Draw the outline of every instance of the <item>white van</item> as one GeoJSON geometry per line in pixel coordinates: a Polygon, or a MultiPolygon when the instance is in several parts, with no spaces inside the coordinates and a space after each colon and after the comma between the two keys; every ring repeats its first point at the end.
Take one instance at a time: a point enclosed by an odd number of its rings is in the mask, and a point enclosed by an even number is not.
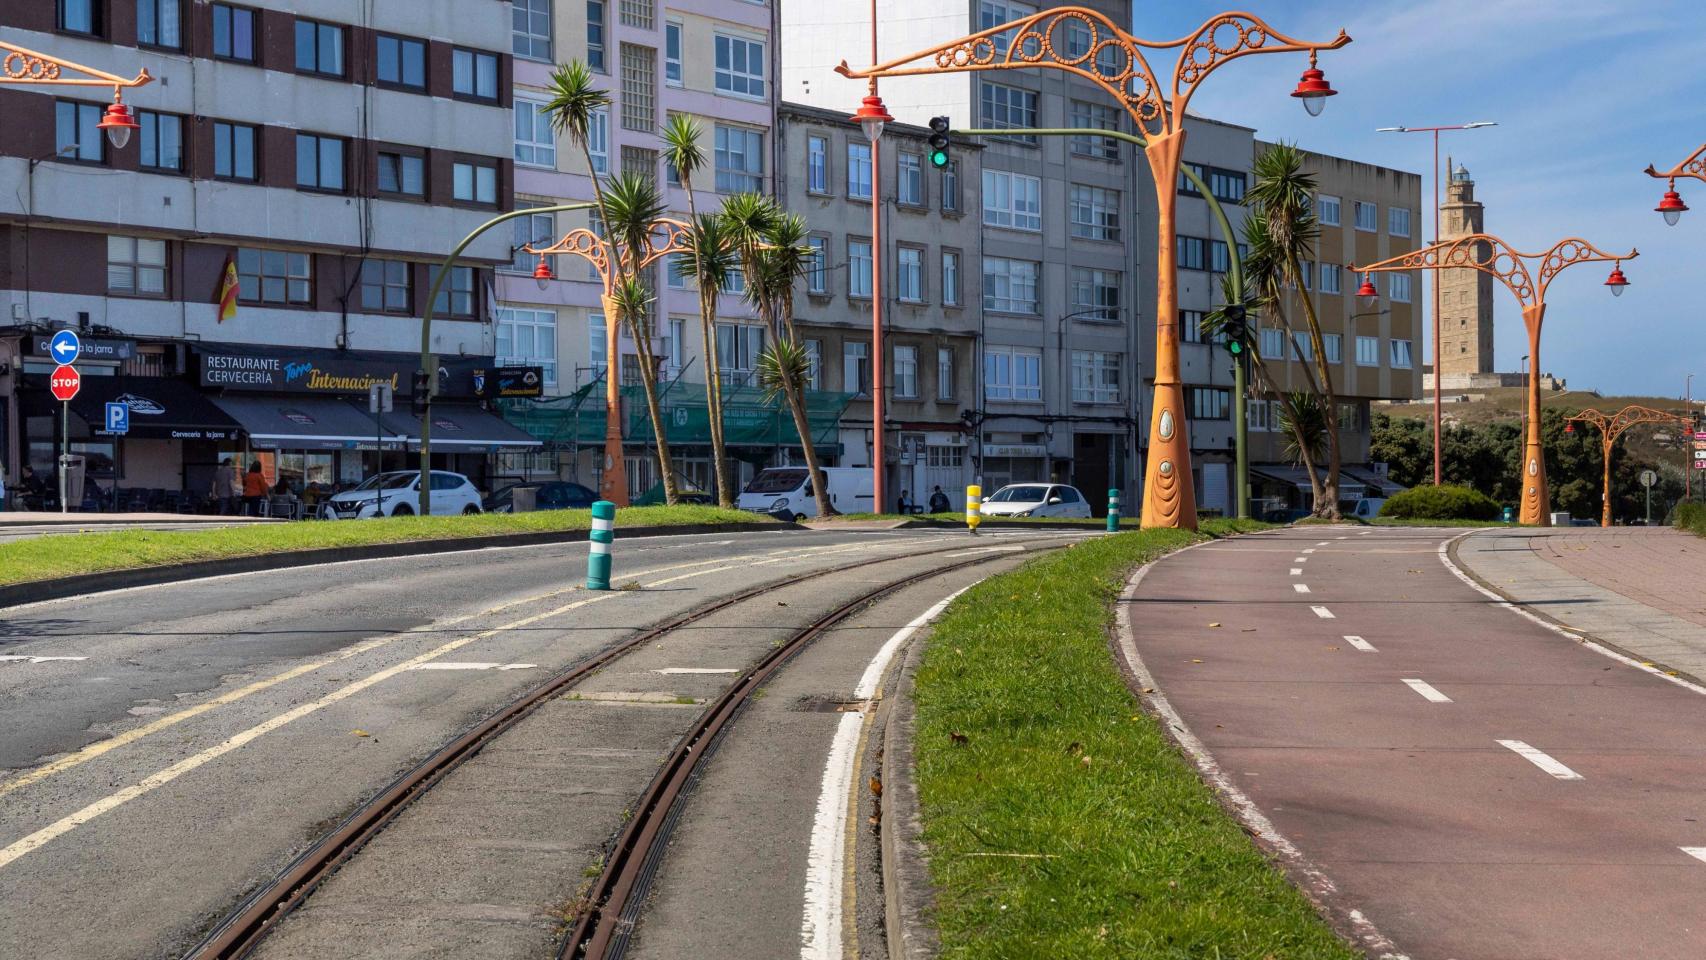
{"type": "MultiPolygon", "coordinates": [[[[803,466],[765,468],[753,478],[739,496],[736,504],[740,509],[770,514],[791,513],[796,520],[817,515],[817,508],[807,468],[803,466]]],[[[873,512],[873,477],[870,468],[822,468],[826,477],[828,498],[832,507],[840,513],[856,513],[873,512]]]]}
{"type": "Polygon", "coordinates": [[[1376,497],[1364,497],[1358,501],[1354,509],[1349,515],[1364,520],[1372,520],[1378,516],[1382,507],[1386,501],[1386,498],[1376,497]]]}

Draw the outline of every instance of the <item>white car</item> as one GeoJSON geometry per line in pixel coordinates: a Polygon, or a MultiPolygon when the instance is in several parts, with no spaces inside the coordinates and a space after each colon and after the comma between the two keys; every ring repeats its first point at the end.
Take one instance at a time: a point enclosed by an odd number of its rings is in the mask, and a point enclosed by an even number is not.
{"type": "MultiPolygon", "coordinates": [[[[369,518],[377,516],[405,516],[419,514],[419,471],[385,472],[370,478],[355,488],[335,494],[320,507],[320,517],[327,520],[369,518]]],[[[477,514],[482,512],[480,493],[465,475],[446,471],[431,471],[431,511],[433,515],[477,514]]]]}
{"type": "Polygon", "coordinates": [[[1052,517],[1087,518],[1091,516],[1090,505],[1075,487],[1069,485],[1042,483],[1008,484],[984,499],[979,512],[986,517],[1052,517]]]}

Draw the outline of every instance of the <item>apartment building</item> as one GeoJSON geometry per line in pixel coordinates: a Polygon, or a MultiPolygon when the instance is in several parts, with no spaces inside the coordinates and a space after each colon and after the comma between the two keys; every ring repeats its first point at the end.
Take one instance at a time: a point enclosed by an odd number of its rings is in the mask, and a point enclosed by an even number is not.
{"type": "MultiPolygon", "coordinates": [[[[889,460],[888,490],[898,497],[903,490],[922,503],[938,485],[960,509],[965,485],[974,478],[975,421],[979,403],[979,342],[983,303],[967,272],[978,259],[982,236],[980,147],[960,144],[946,169],[934,169],[928,160],[927,127],[892,122],[886,126],[879,151],[884,260],[882,264],[885,366],[885,423],[897,456],[889,460]]],[[[786,206],[806,219],[817,267],[800,284],[795,317],[815,359],[812,389],[852,395],[840,419],[837,466],[869,467],[872,462],[873,425],[870,398],[874,253],[872,243],[873,163],[871,145],[845,112],[784,103],[777,120],[782,162],[779,194],[786,206]]]]}
{"type": "MultiPolygon", "coordinates": [[[[219,457],[262,460],[270,480],[327,485],[358,480],[381,462],[402,466],[418,448],[419,423],[404,412],[420,345],[421,318],[436,265],[454,242],[511,202],[513,163],[503,145],[511,119],[509,5],[436,0],[380,5],[322,0],[258,0],[243,5],[185,0],[33,0],[0,5],[0,35],[18,45],[127,77],[145,67],[157,80],[126,96],[142,127],[124,148],[113,148],[93,126],[109,94],[98,87],[8,85],[0,91],[0,324],[0,453],[9,481],[25,461],[43,475],[52,472],[63,412],[46,397],[46,335],[67,325],[85,334],[84,389],[70,411],[70,444],[102,486],[201,491],[219,457]],[[368,382],[392,382],[403,397],[393,417],[378,425],[365,413],[368,382]],[[104,434],[99,411],[107,400],[130,405],[133,427],[123,438],[104,434]],[[227,262],[239,276],[236,316],[221,319],[218,303],[227,262]]],[[[474,242],[443,287],[432,332],[444,400],[434,411],[455,426],[435,431],[435,461],[479,475],[488,453],[533,443],[482,408],[491,353],[490,268],[510,258],[507,235],[474,242]]]]}
{"type": "MultiPolygon", "coordinates": [[[[594,201],[587,157],[579,145],[555,133],[546,110],[554,65],[575,59],[588,63],[611,100],[594,124],[587,150],[592,170],[601,178],[622,171],[643,172],[664,186],[669,216],[686,220],[691,209],[715,213],[725,195],[748,191],[772,193],[775,185],[776,58],[771,5],[745,0],[513,0],[515,209],[594,201]],[[662,161],[661,126],[675,113],[697,120],[709,166],[693,178],[691,202],[674,169],[662,161]]],[[[550,449],[508,465],[513,470],[557,472],[596,487],[602,459],[602,387],[587,389],[602,378],[609,362],[597,275],[586,261],[557,256],[553,280],[541,291],[532,276],[536,261],[520,251],[498,275],[498,363],[544,367],[547,396],[587,397],[600,411],[575,428],[576,403],[541,403],[533,421],[550,449]]],[[[653,270],[659,337],[654,346],[671,403],[704,397],[698,293],[667,264],[653,270]]],[[[719,349],[727,380],[737,385],[750,377],[766,335],[735,286],[719,301],[719,349]]],[[[594,224],[588,213],[519,217],[508,238],[516,248],[594,224]]],[[[684,477],[701,487],[710,485],[708,437],[702,428],[671,435],[684,477]]],[[[656,461],[638,439],[628,450],[627,471],[632,495],[637,497],[657,484],[656,461]]],[[[626,384],[640,382],[634,343],[624,334],[619,341],[618,374],[626,384]]],[[[746,472],[763,457],[750,451],[746,472]]],[[[683,414],[685,421],[702,425],[703,417],[683,414]]]]}

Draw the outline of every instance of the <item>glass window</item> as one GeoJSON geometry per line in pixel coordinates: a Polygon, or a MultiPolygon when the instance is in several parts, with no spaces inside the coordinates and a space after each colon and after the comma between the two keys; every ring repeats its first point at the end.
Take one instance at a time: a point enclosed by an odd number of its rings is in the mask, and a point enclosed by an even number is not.
{"type": "Polygon", "coordinates": [[[145,110],[138,110],[136,116],[140,125],[139,150],[139,166],[148,169],[178,172],[183,171],[183,147],[182,120],[178,116],[145,110]]]}
{"type": "Polygon", "coordinates": [[[381,34],[376,37],[377,53],[377,78],[379,82],[417,89],[426,89],[425,74],[426,45],[423,41],[381,34]]]}
{"type": "Polygon", "coordinates": [[[496,55],[472,50],[457,48],[452,51],[452,91],[456,95],[483,100],[497,100],[498,60],[496,55]]]}
{"type": "Polygon", "coordinates": [[[897,299],[908,302],[922,302],[924,298],[923,293],[923,251],[915,247],[897,247],[897,299]]]}
{"type": "Polygon", "coordinates": [[[1339,198],[1326,195],[1320,195],[1317,202],[1318,214],[1318,221],[1325,226],[1339,226],[1341,222],[1341,206],[1339,198]]]}
{"type": "Polygon", "coordinates": [[[589,67],[599,72],[607,72],[605,42],[606,6],[603,0],[587,0],[586,9],[586,34],[587,60],[589,67]]]}
{"type": "Polygon", "coordinates": [[[681,87],[683,82],[682,42],[683,26],[680,22],[668,21],[665,30],[665,76],[666,84],[676,87],[681,87]]]}
{"type": "Polygon", "coordinates": [[[128,296],[164,297],[166,291],[166,242],[162,240],[111,235],[108,239],[107,273],[109,293],[128,296]]]}
{"type": "Polygon", "coordinates": [[[256,61],[255,42],[255,11],[222,3],[213,3],[212,8],[214,54],[216,57],[252,63],[256,61]]]}
{"type": "Polygon", "coordinates": [[[1408,303],[1412,301],[1412,277],[1407,274],[1391,274],[1389,281],[1389,297],[1393,302],[1408,303]]]}
{"type": "Polygon", "coordinates": [[[718,34],[715,38],[715,89],[721,92],[757,99],[765,96],[765,48],[761,41],[718,34]]]}
{"type": "Polygon", "coordinates": [[[57,0],[57,28],[63,31],[98,35],[102,29],[99,0],[57,0]]]}
{"type": "Polygon", "coordinates": [[[137,0],[137,40],[139,44],[174,49],[179,49],[182,45],[180,25],[180,0],[137,0]]]}
{"type": "Polygon", "coordinates": [[[843,391],[863,396],[868,394],[870,379],[869,356],[869,343],[848,341],[843,343],[843,391]]]}
{"type": "Polygon", "coordinates": [[[936,397],[942,400],[951,400],[955,398],[955,350],[950,347],[938,347],[937,352],[937,372],[936,376],[937,386],[936,397]]]}
{"type": "Polygon", "coordinates": [[[1212,338],[1203,330],[1202,325],[1206,315],[1203,311],[1181,309],[1180,314],[1180,336],[1183,342],[1190,343],[1204,343],[1213,340],[1218,342],[1219,338],[1212,338]]]}
{"type": "Polygon", "coordinates": [[[827,237],[820,235],[808,236],[807,242],[812,252],[809,261],[806,274],[807,289],[809,293],[822,294],[827,293],[827,254],[829,241],[827,237]]]}
{"type": "Polygon", "coordinates": [[[252,181],[258,178],[256,159],[256,128],[248,125],[215,121],[214,126],[215,176],[227,178],[252,181]]]}
{"type": "Polygon", "coordinates": [[[602,106],[592,111],[590,117],[587,148],[591,156],[594,171],[599,174],[608,173],[609,143],[609,106],[602,106]]]}
{"type": "Polygon", "coordinates": [[[1325,360],[1330,364],[1342,364],[1342,334],[1323,334],[1323,347],[1325,360]]]}
{"type": "Polygon", "coordinates": [[[1376,232],[1378,228],[1378,208],[1376,204],[1359,201],[1354,201],[1355,226],[1357,230],[1376,232]]]}
{"type": "Polygon", "coordinates": [[[311,294],[312,278],[309,254],[269,249],[239,248],[237,254],[237,268],[239,276],[239,299],[244,302],[282,304],[308,304],[312,302],[311,294]]]}
{"type": "Polygon", "coordinates": [[[1040,351],[1014,347],[992,346],[985,351],[985,395],[988,400],[1039,402],[1042,398],[1040,351]]]}
{"type": "Polygon", "coordinates": [[[1405,339],[1392,339],[1390,343],[1391,366],[1395,369],[1410,369],[1412,365],[1412,341],[1405,339]]]}
{"type": "Polygon", "coordinates": [[[1286,339],[1284,330],[1276,327],[1262,327],[1260,333],[1259,352],[1264,359],[1284,361],[1286,352],[1285,344],[1286,339]]]}
{"type": "Polygon", "coordinates": [[[1181,165],[1178,186],[1178,192],[1184,195],[1200,197],[1202,194],[1195,183],[1187,173],[1187,169],[1206,184],[1212,176],[1212,168],[1208,165],[1184,160],[1181,165]]]}
{"type": "Polygon", "coordinates": [[[512,53],[516,56],[546,62],[552,62],[552,0],[512,0],[512,53]]]}
{"type": "MultiPolygon", "coordinates": [[[[997,129],[1032,128],[1037,127],[1037,107],[1038,93],[1032,91],[986,81],[981,84],[980,97],[981,127],[997,129]]],[[[1029,135],[1018,135],[1017,139],[1034,143],[1036,137],[1029,135]]]]}
{"type": "Polygon", "coordinates": [[[345,188],[344,175],[344,141],[340,138],[298,133],[296,140],[296,159],[297,163],[296,182],[298,187],[342,192],[345,188]]]}
{"type": "MultiPolygon", "coordinates": [[[[513,218],[512,223],[512,244],[516,249],[512,260],[507,269],[514,272],[531,275],[538,264],[538,256],[528,253],[520,248],[529,245],[541,247],[550,245],[557,240],[553,215],[548,212],[513,218]]],[[[518,202],[515,209],[524,209],[534,204],[518,202]]],[[[555,276],[555,264],[551,263],[553,273],[555,276]]],[[[549,257],[547,262],[554,261],[556,257],[549,257]]]]}
{"type": "Polygon", "coordinates": [[[1230,391],[1220,388],[1190,387],[1189,389],[1193,420],[1228,420],[1230,411],[1230,391]]]}
{"type": "Polygon", "coordinates": [[[380,193],[402,194],[412,196],[424,196],[424,157],[415,155],[381,151],[378,155],[377,186],[380,193]]]}
{"type": "Polygon", "coordinates": [[[1312,342],[1306,332],[1299,331],[1293,333],[1292,338],[1295,359],[1301,362],[1313,362],[1314,354],[1312,342]]]}
{"type": "Polygon", "coordinates": [[[850,198],[870,199],[872,194],[872,157],[871,144],[864,142],[849,142],[847,146],[847,194],[850,198]]]}
{"type": "Polygon", "coordinates": [[[985,257],[983,264],[983,305],[986,310],[1034,315],[1039,313],[1039,296],[1038,285],[1041,264],[1031,261],[992,257],[985,257]]]}
{"type": "Polygon", "coordinates": [[[856,240],[849,238],[848,243],[848,296],[867,298],[872,297],[872,246],[869,240],[856,240]]]}
{"type": "Polygon", "coordinates": [[[1389,207],[1389,235],[1407,238],[1411,236],[1411,212],[1408,208],[1398,207],[1389,207]]]}
{"type": "Polygon", "coordinates": [[[497,366],[538,366],[543,367],[545,386],[553,386],[557,383],[556,312],[551,310],[500,308],[497,312],[495,361],[497,366]]]}
{"type": "MultiPolygon", "coordinates": [[[[990,29],[1003,24],[1029,16],[1036,12],[1036,8],[1030,5],[1006,0],[979,0],[979,31],[990,29]]],[[[1005,54],[1013,38],[1013,31],[1005,31],[993,37],[997,54],[1005,54]]]]}
{"type": "MultiPolygon", "coordinates": [[[[1070,103],[1070,126],[1074,128],[1119,130],[1121,126],[1118,114],[1114,108],[1101,104],[1075,100],[1070,103]]],[[[1070,141],[1072,154],[1110,161],[1119,161],[1119,141],[1111,137],[1091,136],[1073,136],[1070,141]]]]}
{"type": "Polygon", "coordinates": [[[901,398],[915,398],[919,397],[917,346],[896,346],[893,351],[894,369],[894,396],[901,398]]]}
{"type": "Polygon", "coordinates": [[[339,26],[302,19],[297,19],[295,27],[295,66],[298,71],[336,76],[342,76],[344,72],[344,58],[343,53],[344,31],[339,26]]]}
{"type": "Polygon", "coordinates": [[[958,161],[951,159],[949,163],[941,172],[942,181],[941,206],[944,211],[957,211],[961,209],[960,194],[959,169],[958,161]]]}
{"type": "Polygon", "coordinates": [[[716,173],[716,190],[723,193],[756,192],[761,191],[764,171],[763,136],[759,130],[717,124],[714,131],[714,157],[716,173]]]}
{"type": "MultiPolygon", "coordinates": [[[[764,345],[764,327],[752,324],[718,323],[716,329],[718,360],[724,372],[738,375],[749,374],[755,370],[764,345]]],[[[737,375],[736,380],[745,379],[737,375]]]]}
{"type": "Polygon", "coordinates": [[[986,225],[1033,231],[1040,231],[1042,222],[1039,178],[1010,172],[985,169],[983,173],[983,218],[986,225]]]}
{"type": "Polygon", "coordinates": [[[361,309],[366,312],[406,314],[410,312],[410,264],[404,261],[369,259],[362,263],[360,278],[361,309]]]}
{"type": "Polygon", "coordinates": [[[898,176],[897,203],[923,206],[922,173],[922,155],[902,152],[897,154],[897,170],[898,176]]]}
{"type": "Polygon", "coordinates": [[[1319,270],[1320,292],[1327,294],[1341,294],[1342,271],[1340,265],[1327,263],[1320,263],[1319,270]]]}
{"type": "Polygon", "coordinates": [[[1080,238],[1109,241],[1118,241],[1120,237],[1120,191],[1074,184],[1070,188],[1069,216],[1072,236],[1080,238]]]}
{"type": "Polygon", "coordinates": [[[1205,270],[1207,265],[1205,260],[1206,244],[1202,238],[1182,236],[1177,237],[1177,249],[1178,267],[1182,269],[1197,270],[1205,270]]]}
{"type": "Polygon", "coordinates": [[[621,120],[623,128],[645,133],[653,133],[656,125],[656,48],[623,42],[620,46],[621,86],[621,120]]]}
{"type": "Polygon", "coordinates": [[[544,167],[553,167],[555,163],[555,135],[545,103],[516,97],[513,102],[515,131],[514,158],[518,163],[544,167]]]}
{"type": "Polygon", "coordinates": [[[452,168],[453,200],[483,204],[495,204],[497,200],[497,170],[495,165],[483,163],[455,162],[452,168]]]}
{"type": "Polygon", "coordinates": [[[808,375],[806,387],[810,390],[819,391],[823,389],[822,376],[823,372],[822,353],[822,341],[817,339],[808,339],[803,341],[808,363],[808,375]]]}
{"type": "Polygon", "coordinates": [[[1095,351],[1073,351],[1071,359],[1072,375],[1072,398],[1074,403],[1089,404],[1118,404],[1120,400],[1121,369],[1122,355],[1118,353],[1095,351]]]}
{"type": "MultiPolygon", "coordinates": [[[[453,266],[449,276],[441,287],[434,303],[434,313],[440,315],[470,317],[474,316],[474,269],[468,266],[453,266]]],[[[439,268],[435,265],[432,269],[432,279],[436,279],[439,268]]]]}
{"type": "Polygon", "coordinates": [[[600,375],[605,371],[608,361],[608,337],[603,315],[598,313],[593,313],[588,316],[588,332],[589,362],[595,376],[600,375]]]}
{"type": "Polygon", "coordinates": [[[104,109],[94,104],[61,100],[56,102],[56,157],[94,163],[105,163],[105,138],[98,126],[104,109]]]}
{"type": "Polygon", "coordinates": [[[807,149],[806,190],[813,193],[824,194],[829,192],[828,181],[829,177],[827,163],[828,142],[825,137],[808,137],[807,149]]]}
{"type": "Polygon", "coordinates": [[[1366,336],[1357,336],[1356,341],[1356,362],[1358,366],[1378,366],[1380,361],[1379,341],[1378,337],[1366,336]]]}
{"type": "Polygon", "coordinates": [[[1088,268],[1074,267],[1071,271],[1071,311],[1078,319],[1114,322],[1120,320],[1120,304],[1121,274],[1116,271],[1088,268]]]}
{"type": "Polygon", "coordinates": [[[942,303],[946,306],[957,306],[961,304],[960,284],[960,253],[945,250],[942,254],[942,303]]]}

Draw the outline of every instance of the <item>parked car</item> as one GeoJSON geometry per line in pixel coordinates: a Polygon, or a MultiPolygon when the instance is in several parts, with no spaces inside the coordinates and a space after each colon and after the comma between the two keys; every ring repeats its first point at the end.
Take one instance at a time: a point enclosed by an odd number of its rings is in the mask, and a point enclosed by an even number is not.
{"type": "Polygon", "coordinates": [[[1068,517],[1087,518],[1091,516],[1090,505],[1075,487],[1062,484],[1032,483],[1004,485],[984,500],[979,511],[986,517],[1068,517]]]}
{"type": "MultiPolygon", "coordinates": [[[[715,505],[716,500],[711,494],[688,485],[684,482],[679,482],[677,491],[678,504],[715,505]]],[[[630,502],[634,506],[651,506],[662,505],[667,503],[661,481],[630,502]]]]}
{"type": "MultiPolygon", "coordinates": [[[[413,515],[419,513],[418,471],[380,473],[352,489],[335,494],[320,507],[320,518],[329,520],[413,515]]],[[[432,471],[431,510],[433,515],[477,514],[481,512],[481,494],[465,475],[447,471],[432,471]]]]}
{"type": "MultiPolygon", "coordinates": [[[[807,468],[803,467],[766,468],[755,475],[738,497],[737,506],[742,509],[798,520],[817,515],[817,507],[807,468]]],[[[836,511],[842,513],[861,513],[873,511],[872,471],[866,468],[823,468],[830,505],[836,511]]]]}
{"type": "Polygon", "coordinates": [[[534,494],[534,510],[572,509],[589,509],[594,501],[599,499],[597,492],[577,483],[565,481],[524,481],[506,485],[487,497],[482,504],[484,511],[490,513],[513,513],[515,491],[520,490],[532,490],[534,494]]]}

